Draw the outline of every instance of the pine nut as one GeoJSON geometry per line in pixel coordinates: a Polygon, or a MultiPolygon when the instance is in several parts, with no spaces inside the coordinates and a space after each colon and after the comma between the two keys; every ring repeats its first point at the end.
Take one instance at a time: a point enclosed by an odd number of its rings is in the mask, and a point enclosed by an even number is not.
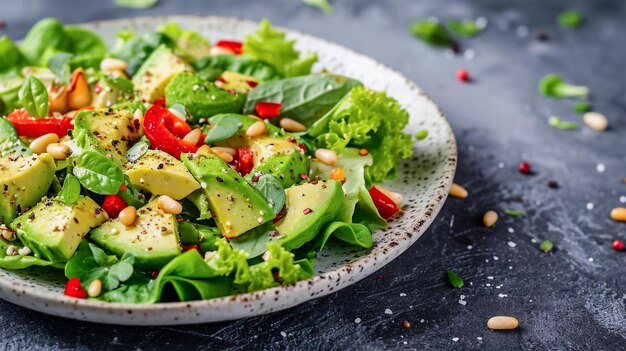
{"type": "Polygon", "coordinates": [[[591,128],[597,131],[602,131],[606,130],[608,126],[608,122],[607,118],[603,115],[597,112],[588,112],[583,115],[583,120],[586,125],[591,128]]]}
{"type": "Polygon", "coordinates": [[[79,68],[74,71],[72,75],[68,91],[67,99],[68,105],[70,109],[79,109],[83,107],[88,106],[91,102],[91,92],[83,72],[82,68],[79,68]]]}
{"type": "Polygon", "coordinates": [[[119,220],[124,226],[129,227],[133,225],[135,221],[136,217],[136,208],[132,206],[128,206],[119,213],[118,218],[119,220]]]}
{"type": "Polygon", "coordinates": [[[334,164],[337,160],[337,155],[335,151],[321,148],[316,150],[315,155],[318,160],[328,165],[334,165],[334,164]]]}
{"type": "Polygon", "coordinates": [[[342,182],[340,183],[345,183],[346,181],[346,175],[342,168],[334,168],[330,173],[330,179],[336,180],[342,182]]]}
{"type": "Polygon", "coordinates": [[[369,153],[369,151],[367,149],[363,148],[362,147],[359,151],[359,155],[363,156],[367,156],[369,153]]]}
{"type": "Polygon", "coordinates": [[[513,317],[507,316],[494,316],[488,320],[487,324],[488,328],[495,330],[510,330],[518,328],[519,323],[517,319],[513,317]]]}
{"type": "Polygon", "coordinates": [[[33,153],[39,154],[46,152],[46,149],[49,144],[56,143],[59,141],[59,136],[54,133],[49,133],[35,139],[31,142],[29,146],[33,153]]]}
{"type": "Polygon", "coordinates": [[[265,134],[267,128],[266,127],[264,122],[258,121],[254,123],[247,129],[246,134],[247,136],[252,138],[261,136],[261,135],[265,134]]]}
{"type": "Polygon", "coordinates": [[[212,148],[213,150],[218,151],[234,156],[236,155],[236,150],[232,148],[228,147],[222,147],[216,146],[212,148]]]}
{"type": "Polygon", "coordinates": [[[102,283],[100,279],[94,279],[90,284],[87,290],[88,296],[92,297],[96,297],[100,295],[102,291],[102,283]]]}
{"type": "Polygon", "coordinates": [[[31,253],[31,249],[29,247],[25,246],[18,250],[18,254],[23,256],[27,256],[31,253]]]}
{"type": "Polygon", "coordinates": [[[201,138],[202,132],[200,128],[195,128],[197,129],[194,129],[184,136],[184,140],[185,140],[195,145],[199,142],[200,138],[201,138]]]}
{"type": "Polygon", "coordinates": [[[165,212],[165,213],[172,214],[176,215],[181,213],[183,208],[181,204],[167,195],[161,195],[158,199],[157,203],[159,208],[165,212]]]}
{"type": "Polygon", "coordinates": [[[626,208],[620,207],[613,209],[610,214],[611,218],[616,221],[626,222],[626,208]]]}
{"type": "Polygon", "coordinates": [[[227,55],[231,55],[235,53],[231,50],[227,48],[217,46],[213,46],[210,50],[210,55],[212,56],[227,55]]]}
{"type": "Polygon", "coordinates": [[[128,64],[124,61],[119,59],[111,58],[106,58],[102,60],[100,64],[100,68],[103,72],[107,73],[111,73],[115,71],[123,71],[127,68],[128,64]]]}
{"type": "Polygon", "coordinates": [[[498,214],[494,211],[489,211],[485,213],[483,217],[483,223],[485,226],[486,227],[490,227],[494,225],[497,222],[498,218],[498,214]]]}
{"type": "Polygon", "coordinates": [[[454,197],[461,198],[467,198],[468,194],[467,190],[455,183],[453,183],[450,189],[450,190],[449,194],[454,197]]]}
{"type": "Polygon", "coordinates": [[[199,147],[196,152],[198,154],[212,154],[213,152],[211,148],[207,145],[202,145],[204,146],[199,147]]]}
{"type": "Polygon", "coordinates": [[[7,248],[6,253],[7,256],[12,256],[16,255],[16,251],[17,252],[14,245],[11,245],[7,248]]]}
{"type": "Polygon", "coordinates": [[[234,158],[233,156],[229,154],[218,150],[212,149],[214,154],[221,158],[224,162],[228,163],[232,162],[234,158]]]}
{"type": "Polygon", "coordinates": [[[67,112],[68,110],[67,96],[68,92],[65,86],[56,86],[53,82],[48,86],[49,104],[49,111],[52,113],[56,112],[63,113],[67,112]]]}
{"type": "Polygon", "coordinates": [[[403,203],[403,196],[402,194],[391,191],[381,186],[377,185],[375,185],[378,190],[382,192],[382,193],[393,201],[399,207],[401,207],[403,203]]]}
{"type": "Polygon", "coordinates": [[[72,154],[70,147],[64,144],[56,143],[52,143],[46,146],[46,152],[50,154],[55,160],[63,160],[65,159],[72,154]]]}
{"type": "Polygon", "coordinates": [[[279,126],[288,132],[303,132],[307,130],[306,126],[292,119],[288,118],[284,118],[279,121],[279,126]]]}

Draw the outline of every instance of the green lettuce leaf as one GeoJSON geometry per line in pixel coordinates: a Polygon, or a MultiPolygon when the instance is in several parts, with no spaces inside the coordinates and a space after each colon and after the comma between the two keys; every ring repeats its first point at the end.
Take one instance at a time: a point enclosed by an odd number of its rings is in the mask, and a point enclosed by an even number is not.
{"type": "Polygon", "coordinates": [[[229,71],[254,77],[261,82],[283,78],[274,66],[263,61],[257,60],[252,58],[248,55],[218,55],[206,57],[193,61],[191,64],[201,78],[210,81],[214,81],[225,71],[229,71]]]}
{"type": "Polygon", "coordinates": [[[48,266],[60,269],[63,269],[65,263],[53,263],[43,259],[31,255],[25,256],[16,254],[11,256],[7,255],[7,250],[10,246],[14,246],[16,252],[23,247],[23,244],[18,240],[9,243],[0,237],[0,268],[5,269],[15,269],[13,270],[24,269],[33,266],[48,266]]]}
{"type": "Polygon", "coordinates": [[[318,234],[315,239],[308,243],[304,246],[296,250],[296,256],[311,260],[315,260],[319,251],[320,253],[331,236],[340,241],[367,249],[373,247],[372,232],[368,227],[362,224],[356,223],[347,223],[339,221],[335,221],[326,226],[323,231],[318,234]]]}
{"type": "Polygon", "coordinates": [[[244,44],[244,52],[254,58],[268,63],[276,67],[279,73],[286,77],[291,77],[309,74],[313,65],[317,60],[317,56],[313,53],[309,53],[302,55],[294,48],[295,40],[287,40],[284,32],[279,31],[272,28],[271,24],[268,20],[264,20],[257,32],[247,35],[244,44]]]}
{"type": "Polygon", "coordinates": [[[210,55],[211,44],[209,43],[208,39],[204,37],[197,32],[192,30],[188,30],[181,28],[176,22],[168,22],[157,29],[157,31],[163,33],[176,43],[179,49],[182,50],[183,55],[192,59],[199,59],[210,55]]]}
{"type": "Polygon", "coordinates": [[[408,113],[400,106],[396,100],[388,96],[383,92],[375,92],[363,87],[355,87],[330,111],[315,123],[309,130],[309,135],[315,138],[317,146],[340,151],[349,146],[366,148],[373,157],[373,163],[369,170],[369,174],[375,183],[396,176],[399,159],[405,159],[411,156],[413,143],[411,135],[401,132],[408,123],[408,113]]]}

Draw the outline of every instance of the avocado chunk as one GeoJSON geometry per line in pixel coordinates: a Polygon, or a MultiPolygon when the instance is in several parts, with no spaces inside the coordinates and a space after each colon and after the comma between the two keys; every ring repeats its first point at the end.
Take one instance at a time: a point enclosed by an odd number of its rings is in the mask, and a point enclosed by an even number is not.
{"type": "Polygon", "coordinates": [[[173,78],[165,90],[165,95],[168,106],[176,104],[180,104],[186,107],[197,122],[201,118],[206,118],[223,113],[240,113],[246,100],[246,94],[232,93],[218,88],[215,84],[203,80],[193,74],[187,73],[182,73],[173,78]]]}
{"type": "Polygon", "coordinates": [[[165,98],[165,89],[173,78],[180,73],[185,72],[193,72],[193,70],[182,58],[175,55],[173,51],[164,44],[155,49],[152,53],[142,65],[139,70],[133,77],[132,82],[140,100],[147,102],[153,102],[158,99],[165,98]]]}
{"type": "Polygon", "coordinates": [[[92,97],[93,97],[91,105],[98,109],[103,108],[107,108],[119,102],[127,101],[132,99],[134,91],[132,82],[128,79],[123,77],[112,77],[104,74],[101,79],[96,83],[92,89],[92,97]]]}
{"type": "Polygon", "coordinates": [[[136,260],[136,265],[142,268],[152,270],[158,270],[181,253],[178,233],[176,216],[162,211],[154,200],[137,210],[137,217],[135,223],[128,228],[118,220],[111,219],[100,226],[91,231],[90,238],[94,243],[120,257],[126,252],[132,254],[136,260]]]}
{"type": "Polygon", "coordinates": [[[50,154],[45,153],[38,155],[19,155],[7,156],[0,158],[0,189],[2,189],[2,196],[0,199],[0,215],[5,224],[9,224],[18,214],[39,202],[41,198],[45,195],[55,176],[56,166],[54,160],[50,154]]]}
{"type": "Polygon", "coordinates": [[[194,191],[201,188],[199,184],[183,164],[172,156],[162,151],[156,150],[149,150],[140,158],[134,162],[130,162],[126,164],[126,174],[134,185],[141,190],[149,192],[154,195],[167,195],[177,200],[182,199],[194,191]]]}
{"type": "Polygon", "coordinates": [[[182,154],[181,158],[186,167],[201,184],[202,190],[208,201],[218,227],[223,236],[230,239],[238,236],[258,226],[275,218],[274,212],[262,195],[245,181],[239,174],[217,156],[208,154],[182,154]]]}
{"type": "Polygon", "coordinates": [[[77,146],[83,149],[90,149],[98,151],[109,157],[120,166],[126,163],[126,154],[129,149],[139,138],[139,133],[138,129],[133,122],[133,112],[126,110],[121,110],[117,111],[106,109],[85,111],[80,112],[75,118],[74,123],[73,139],[77,146]]]}
{"type": "Polygon", "coordinates": [[[44,199],[36,206],[16,219],[11,225],[24,245],[30,248],[36,257],[43,258],[51,262],[66,262],[72,257],[84,237],[91,229],[100,225],[108,219],[106,212],[94,201],[90,197],[80,196],[74,204],[69,206],[57,199],[44,199]]]}
{"type": "Polygon", "coordinates": [[[219,77],[219,81],[215,83],[222,89],[228,91],[234,91],[240,93],[247,93],[254,87],[258,84],[257,79],[251,76],[239,73],[228,71],[223,71],[219,77]]]}
{"type": "Polygon", "coordinates": [[[292,187],[286,190],[286,213],[283,219],[277,222],[275,228],[280,234],[279,241],[283,247],[290,250],[298,248],[313,239],[325,225],[329,223],[335,218],[343,200],[343,191],[340,182],[335,180],[328,180],[309,183],[292,187]]]}

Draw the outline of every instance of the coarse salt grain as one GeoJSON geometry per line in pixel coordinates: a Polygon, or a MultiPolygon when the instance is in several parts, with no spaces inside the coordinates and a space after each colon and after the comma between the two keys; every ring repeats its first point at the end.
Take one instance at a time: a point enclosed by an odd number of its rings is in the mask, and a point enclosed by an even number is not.
{"type": "Polygon", "coordinates": [[[590,202],[586,204],[586,209],[589,210],[593,210],[594,208],[594,204],[590,202]]]}
{"type": "Polygon", "coordinates": [[[487,279],[492,280],[495,278],[492,276],[488,276],[487,279]]]}
{"type": "Polygon", "coordinates": [[[469,250],[470,250],[474,247],[472,245],[468,245],[467,248],[469,250]]]}
{"type": "Polygon", "coordinates": [[[385,314],[390,315],[393,313],[391,309],[387,308],[384,312],[385,314]]]}
{"type": "Polygon", "coordinates": [[[463,300],[467,297],[464,295],[460,295],[460,299],[463,300]]]}
{"type": "Polygon", "coordinates": [[[514,248],[518,245],[515,242],[509,241],[508,240],[507,244],[509,247],[514,248]]]}
{"type": "Polygon", "coordinates": [[[354,323],[358,324],[361,323],[362,319],[361,321],[361,318],[356,318],[354,321],[354,323]]]}
{"type": "Polygon", "coordinates": [[[517,27],[516,34],[520,37],[525,37],[527,36],[529,31],[527,26],[523,25],[521,25],[517,27]]]}
{"type": "Polygon", "coordinates": [[[508,230],[509,233],[514,233],[515,231],[513,228],[509,227],[508,230]]]}
{"type": "Polygon", "coordinates": [[[286,332],[282,331],[281,330],[280,335],[285,338],[287,336],[286,332]]]}
{"type": "Polygon", "coordinates": [[[503,298],[508,297],[508,296],[509,295],[500,293],[498,296],[499,298],[503,298]]]}
{"type": "Polygon", "coordinates": [[[458,337],[454,337],[451,339],[455,342],[459,341],[459,338],[458,337]]]}
{"type": "Polygon", "coordinates": [[[622,203],[626,203],[626,196],[620,196],[619,200],[621,204],[622,203]]]}
{"type": "Polygon", "coordinates": [[[463,300],[459,300],[458,303],[465,306],[467,303],[467,301],[463,300]]]}
{"type": "Polygon", "coordinates": [[[604,171],[605,173],[606,167],[603,163],[599,163],[598,165],[597,163],[596,169],[598,173],[603,173],[604,171]]]}
{"type": "Polygon", "coordinates": [[[591,257],[589,257],[588,260],[590,262],[594,262],[594,259],[591,257]]]}
{"type": "Polygon", "coordinates": [[[505,165],[503,162],[499,162],[498,164],[498,168],[502,169],[503,167],[504,169],[505,165]]]}
{"type": "Polygon", "coordinates": [[[406,293],[400,293],[399,296],[403,297],[407,296],[406,293]]]}
{"type": "Polygon", "coordinates": [[[499,257],[497,256],[493,256],[493,258],[495,261],[499,260],[499,257]]]}

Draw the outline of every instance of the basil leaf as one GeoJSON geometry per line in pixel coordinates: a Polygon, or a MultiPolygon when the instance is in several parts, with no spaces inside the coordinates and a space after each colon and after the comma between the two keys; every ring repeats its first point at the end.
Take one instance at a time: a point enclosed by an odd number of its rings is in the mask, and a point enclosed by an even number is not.
{"type": "Polygon", "coordinates": [[[48,68],[62,81],[66,83],[70,81],[72,71],[69,62],[69,60],[74,56],[68,53],[57,53],[51,57],[48,61],[48,68]]]}
{"type": "Polygon", "coordinates": [[[456,288],[460,288],[463,287],[464,283],[463,279],[459,276],[453,271],[451,270],[447,270],[447,276],[449,281],[452,286],[456,288]]]}
{"type": "Polygon", "coordinates": [[[98,194],[104,195],[113,194],[117,194],[121,186],[124,182],[124,175],[121,169],[109,158],[95,151],[88,150],[80,154],[76,160],[73,172],[80,182],[86,189],[98,194]]]}
{"type": "Polygon", "coordinates": [[[258,182],[255,183],[255,187],[265,198],[270,206],[276,214],[280,213],[285,203],[286,199],[285,189],[283,187],[280,181],[276,177],[266,174],[259,178],[258,182]]]}
{"type": "Polygon", "coordinates": [[[67,205],[73,205],[78,199],[80,195],[81,187],[80,183],[76,177],[72,174],[68,174],[64,179],[63,186],[59,194],[60,200],[67,205]]]}
{"type": "Polygon", "coordinates": [[[20,139],[12,123],[4,118],[0,118],[0,157],[14,154],[23,155],[29,155],[33,153],[28,146],[20,139]]]}
{"type": "Polygon", "coordinates": [[[354,87],[363,85],[359,81],[344,77],[324,74],[315,74],[261,83],[249,92],[244,109],[244,114],[250,114],[255,113],[255,109],[258,102],[272,102],[282,104],[280,111],[282,117],[289,117],[307,126],[311,125],[320,117],[332,109],[354,87]]]}
{"type": "Polygon", "coordinates": [[[113,290],[119,287],[121,283],[127,281],[132,275],[134,271],[133,266],[135,259],[131,254],[125,253],[120,260],[115,255],[107,255],[104,250],[84,240],[80,245],[76,253],[67,263],[65,267],[65,275],[69,278],[79,278],[83,287],[88,287],[90,283],[96,279],[100,279],[103,285],[103,290],[108,291],[113,290]]]}
{"type": "Polygon", "coordinates": [[[30,115],[36,118],[41,118],[48,115],[48,106],[49,108],[48,94],[46,88],[41,81],[30,74],[26,79],[23,84],[18,93],[19,99],[22,105],[30,115]]]}
{"type": "Polygon", "coordinates": [[[236,117],[227,115],[219,115],[211,118],[210,122],[213,126],[213,128],[209,129],[206,136],[205,140],[205,144],[210,144],[219,141],[225,140],[233,136],[238,132],[242,125],[242,123],[240,119],[236,117]]]}
{"type": "Polygon", "coordinates": [[[149,149],[151,145],[150,141],[143,135],[140,140],[128,150],[126,154],[126,158],[131,162],[135,162],[144,155],[149,149]]]}

